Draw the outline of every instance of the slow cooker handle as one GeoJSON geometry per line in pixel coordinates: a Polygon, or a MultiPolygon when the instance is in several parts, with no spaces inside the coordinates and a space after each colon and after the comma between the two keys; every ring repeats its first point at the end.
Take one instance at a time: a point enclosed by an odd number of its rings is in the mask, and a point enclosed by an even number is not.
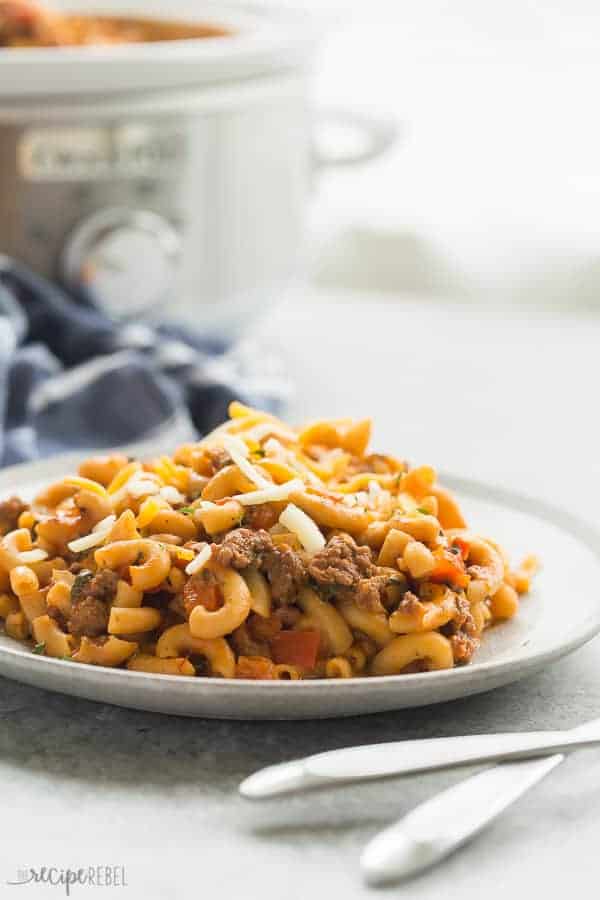
{"type": "Polygon", "coordinates": [[[396,141],[399,132],[398,123],[392,120],[341,109],[324,109],[317,111],[313,149],[314,162],[317,169],[359,165],[375,159],[387,151],[396,141]]]}

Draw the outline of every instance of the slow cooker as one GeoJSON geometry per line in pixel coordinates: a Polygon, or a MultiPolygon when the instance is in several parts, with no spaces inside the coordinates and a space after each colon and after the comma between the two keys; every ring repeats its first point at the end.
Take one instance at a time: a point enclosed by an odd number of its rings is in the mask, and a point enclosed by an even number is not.
{"type": "MultiPolygon", "coordinates": [[[[230,30],[228,36],[142,44],[36,49],[0,50],[0,251],[24,261],[40,273],[61,280],[73,293],[83,292],[115,317],[133,318],[158,312],[190,323],[217,337],[231,337],[256,313],[285,291],[301,270],[305,218],[313,165],[309,92],[310,69],[318,36],[314,23],[300,14],[219,3],[177,2],[168,4],[168,17],[189,22],[213,22],[230,30]]],[[[165,17],[165,4],[151,0],[99,1],[92,6],[95,13],[165,17]]],[[[53,5],[62,10],[91,13],[87,0],[53,5]]],[[[379,132],[364,157],[388,140],[379,132]]]]}

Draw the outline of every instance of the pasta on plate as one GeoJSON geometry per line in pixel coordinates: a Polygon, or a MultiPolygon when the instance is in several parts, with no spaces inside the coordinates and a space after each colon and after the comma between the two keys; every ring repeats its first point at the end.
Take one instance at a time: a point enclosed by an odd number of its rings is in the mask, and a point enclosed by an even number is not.
{"type": "Polygon", "coordinates": [[[280,680],[387,675],[448,668],[470,662],[488,625],[513,617],[537,567],[533,557],[512,570],[503,550],[493,539],[470,530],[453,495],[438,484],[434,470],[426,466],[412,468],[393,456],[369,452],[370,420],[324,420],[296,429],[269,415],[234,402],[229,420],[202,440],[179,447],[173,455],[138,462],[118,453],[86,459],[76,475],[52,484],[27,505],[14,496],[0,505],[0,615],[7,635],[32,644],[34,653],[85,663],[167,675],[280,680]]]}

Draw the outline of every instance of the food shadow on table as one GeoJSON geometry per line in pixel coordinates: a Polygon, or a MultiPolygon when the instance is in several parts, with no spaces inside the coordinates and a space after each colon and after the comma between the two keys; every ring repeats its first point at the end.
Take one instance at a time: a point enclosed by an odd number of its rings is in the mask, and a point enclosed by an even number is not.
{"type": "Polygon", "coordinates": [[[242,799],[237,793],[239,782],[259,768],[298,757],[356,744],[484,732],[571,727],[596,716],[600,701],[600,689],[594,664],[597,651],[593,644],[542,673],[505,688],[441,705],[344,719],[264,722],[189,719],[129,710],[49,693],[2,679],[0,683],[0,711],[3,721],[0,741],[2,761],[54,780],[74,780],[97,787],[185,791],[189,784],[216,803],[226,801],[236,809],[237,827],[254,835],[257,840],[302,841],[319,832],[367,834],[391,821],[434,793],[473,771],[465,769],[345,786],[254,803],[242,799]]]}

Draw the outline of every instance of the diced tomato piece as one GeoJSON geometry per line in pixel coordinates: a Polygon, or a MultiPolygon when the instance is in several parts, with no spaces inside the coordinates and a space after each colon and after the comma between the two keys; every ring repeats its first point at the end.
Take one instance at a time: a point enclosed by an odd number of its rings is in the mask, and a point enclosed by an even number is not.
{"type": "Polygon", "coordinates": [[[437,583],[447,583],[455,587],[464,588],[468,584],[470,579],[465,569],[464,561],[461,554],[454,554],[445,548],[440,548],[433,553],[436,558],[436,565],[434,570],[428,577],[430,581],[437,583]]]}
{"type": "Polygon", "coordinates": [[[236,677],[258,680],[271,680],[275,677],[274,672],[274,665],[272,661],[266,657],[256,656],[240,656],[237,662],[236,671],[236,677]]]}
{"type": "Polygon", "coordinates": [[[208,611],[213,612],[219,609],[223,604],[223,599],[221,591],[217,583],[211,582],[207,582],[197,578],[192,577],[186,583],[183,590],[183,598],[186,611],[189,615],[194,606],[203,605],[208,611]]]}
{"type": "Polygon", "coordinates": [[[464,539],[459,537],[455,537],[452,541],[452,547],[455,547],[459,549],[463,560],[466,560],[469,554],[470,548],[469,542],[464,539]]]}
{"type": "Polygon", "coordinates": [[[271,649],[274,662],[298,666],[307,669],[311,669],[315,667],[320,640],[320,632],[313,630],[306,630],[298,631],[289,630],[280,632],[271,640],[271,649]]]}

